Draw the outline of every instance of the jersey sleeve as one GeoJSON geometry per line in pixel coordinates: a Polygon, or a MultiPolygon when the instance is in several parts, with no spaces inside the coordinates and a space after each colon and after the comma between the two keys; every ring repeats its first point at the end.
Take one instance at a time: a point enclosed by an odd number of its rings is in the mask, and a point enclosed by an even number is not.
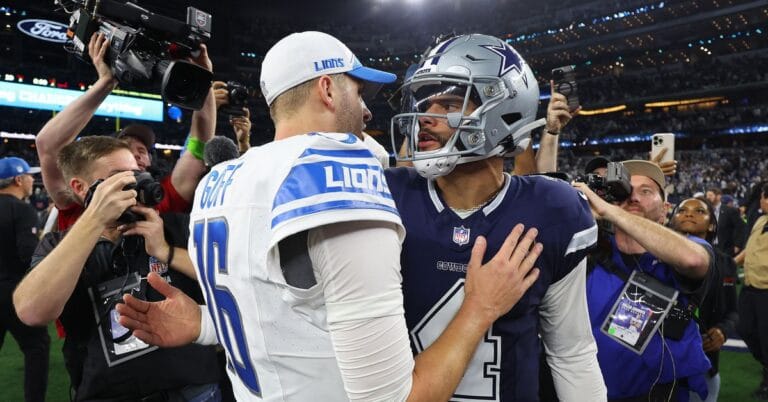
{"type": "Polygon", "coordinates": [[[400,243],[394,224],[377,222],[346,222],[321,227],[311,230],[308,238],[309,252],[318,282],[323,291],[327,313],[327,323],[341,373],[350,401],[384,400],[389,401],[405,400],[411,388],[411,375],[414,365],[403,314],[403,299],[399,266],[400,243]]]}
{"type": "Polygon", "coordinates": [[[552,375],[559,399],[563,401],[578,401],[582,400],[605,401],[607,393],[597,358],[597,348],[590,325],[586,294],[586,259],[584,259],[569,274],[549,287],[543,299],[540,310],[542,339],[547,360],[552,370],[552,375]]]}
{"type": "Polygon", "coordinates": [[[404,238],[404,230],[380,164],[368,149],[359,141],[346,142],[317,135],[296,159],[276,192],[271,209],[270,225],[273,232],[272,241],[274,245],[281,239],[304,230],[336,222],[363,220],[388,222],[397,224],[400,237],[404,238]]]}
{"type": "Polygon", "coordinates": [[[569,274],[587,255],[597,242],[598,228],[592,214],[586,196],[566,183],[558,180],[554,182],[546,189],[547,195],[542,197],[550,204],[549,210],[559,215],[554,217],[553,224],[546,232],[546,237],[537,239],[545,245],[542,254],[552,271],[552,283],[556,282],[569,274]]]}

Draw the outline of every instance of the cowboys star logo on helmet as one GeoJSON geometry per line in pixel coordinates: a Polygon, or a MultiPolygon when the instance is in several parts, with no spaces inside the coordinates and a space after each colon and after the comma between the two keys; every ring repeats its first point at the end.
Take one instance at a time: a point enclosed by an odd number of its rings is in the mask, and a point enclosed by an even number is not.
{"type": "Polygon", "coordinates": [[[502,62],[500,66],[499,76],[502,76],[510,71],[514,70],[521,75],[526,87],[528,86],[527,78],[523,72],[521,57],[519,55],[515,50],[506,44],[500,45],[480,45],[498,55],[502,58],[502,62]]]}
{"type": "Polygon", "coordinates": [[[497,156],[513,156],[527,148],[530,142],[530,131],[545,124],[545,119],[535,120],[539,99],[539,89],[530,67],[513,48],[500,39],[488,35],[473,34],[458,36],[442,41],[428,51],[418,66],[414,68],[392,100],[399,100],[400,112],[392,118],[390,129],[393,148],[398,149],[399,135],[404,137],[406,154],[398,159],[412,161],[419,174],[430,179],[448,174],[458,165],[497,156]],[[430,130],[437,120],[442,123],[441,134],[446,124],[452,133],[446,138],[430,130]],[[452,104],[449,109],[444,107],[446,103],[452,104]]]}

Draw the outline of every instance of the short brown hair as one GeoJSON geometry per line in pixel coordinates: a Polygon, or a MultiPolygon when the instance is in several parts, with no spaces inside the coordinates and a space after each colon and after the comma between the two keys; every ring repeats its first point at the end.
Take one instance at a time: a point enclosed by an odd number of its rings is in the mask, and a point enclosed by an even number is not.
{"type": "Polygon", "coordinates": [[[121,149],[131,151],[129,144],[124,140],[114,138],[107,136],[88,136],[69,144],[64,147],[60,152],[57,158],[57,163],[66,180],[76,176],[84,176],[90,172],[93,162],[104,156],[121,149]]]}
{"type": "MultiPolygon", "coordinates": [[[[271,118],[275,123],[280,119],[288,118],[293,116],[309,97],[312,87],[321,77],[317,77],[296,86],[280,94],[272,103],[269,108],[271,118]]],[[[346,86],[345,74],[339,73],[329,75],[337,85],[346,86]]]]}

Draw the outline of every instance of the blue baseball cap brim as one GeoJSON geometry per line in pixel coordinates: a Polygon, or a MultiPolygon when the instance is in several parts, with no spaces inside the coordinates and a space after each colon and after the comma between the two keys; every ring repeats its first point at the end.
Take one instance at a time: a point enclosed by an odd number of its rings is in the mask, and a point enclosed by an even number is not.
{"type": "Polygon", "coordinates": [[[398,77],[394,74],[363,66],[357,62],[353,69],[347,72],[346,73],[355,78],[372,83],[383,84],[387,84],[395,82],[398,77]]]}
{"type": "Polygon", "coordinates": [[[382,87],[385,84],[393,83],[398,77],[394,74],[375,69],[364,66],[356,59],[352,70],[345,73],[359,80],[363,81],[363,91],[362,96],[365,101],[372,100],[382,87]]]}

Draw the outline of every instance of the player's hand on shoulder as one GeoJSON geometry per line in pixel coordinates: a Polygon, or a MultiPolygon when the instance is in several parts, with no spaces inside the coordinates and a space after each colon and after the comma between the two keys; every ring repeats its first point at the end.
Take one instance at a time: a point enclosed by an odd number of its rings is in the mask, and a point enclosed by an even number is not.
{"type": "Polygon", "coordinates": [[[472,254],[467,271],[465,287],[465,303],[484,319],[488,320],[488,325],[513,308],[526,292],[535,282],[539,275],[539,269],[533,266],[543,248],[542,243],[534,243],[539,230],[532,228],[523,234],[525,227],[518,223],[505,240],[498,252],[486,264],[482,264],[487,245],[485,237],[478,237],[472,250],[472,254]]]}

